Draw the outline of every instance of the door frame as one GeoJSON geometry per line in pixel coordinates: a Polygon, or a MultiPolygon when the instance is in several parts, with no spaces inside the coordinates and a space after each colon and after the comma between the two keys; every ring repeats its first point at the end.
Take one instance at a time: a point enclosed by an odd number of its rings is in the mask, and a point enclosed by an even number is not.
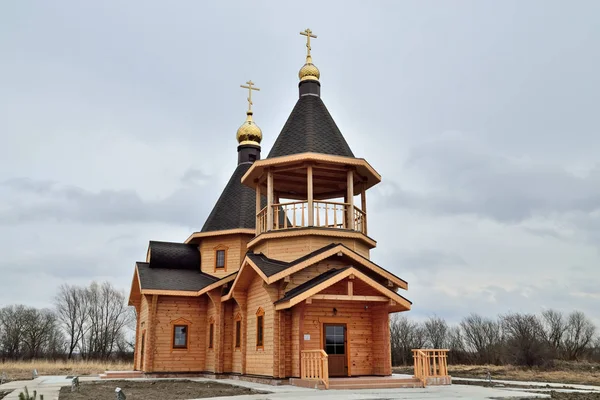
{"type": "Polygon", "coordinates": [[[350,324],[350,318],[323,317],[319,318],[321,341],[321,347],[325,352],[325,334],[324,325],[335,324],[341,325],[345,325],[345,336],[346,344],[345,348],[346,356],[347,373],[347,377],[352,377],[350,350],[350,332],[349,328],[350,324]]]}

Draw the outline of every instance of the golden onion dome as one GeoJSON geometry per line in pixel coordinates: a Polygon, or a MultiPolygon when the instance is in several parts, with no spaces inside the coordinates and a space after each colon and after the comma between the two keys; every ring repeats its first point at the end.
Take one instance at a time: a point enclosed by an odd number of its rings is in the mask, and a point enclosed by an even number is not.
{"type": "Polygon", "coordinates": [[[240,145],[259,145],[262,140],[262,133],[261,129],[257,126],[252,117],[253,113],[251,110],[247,111],[247,116],[246,120],[240,127],[237,132],[237,140],[240,145]]]}
{"type": "Polygon", "coordinates": [[[312,63],[312,57],[309,55],[307,55],[306,62],[302,67],[299,72],[299,77],[300,81],[312,80],[316,80],[318,81],[320,77],[320,73],[318,68],[312,63]]]}

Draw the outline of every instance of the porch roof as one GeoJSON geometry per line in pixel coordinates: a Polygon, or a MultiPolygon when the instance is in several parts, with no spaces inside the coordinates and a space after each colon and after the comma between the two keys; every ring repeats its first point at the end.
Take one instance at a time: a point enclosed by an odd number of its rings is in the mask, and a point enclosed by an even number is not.
{"type": "Polygon", "coordinates": [[[412,302],[385,286],[367,276],[354,267],[351,266],[342,268],[329,270],[311,279],[286,293],[283,298],[275,302],[276,310],[280,310],[290,308],[299,303],[311,297],[340,301],[350,300],[369,301],[380,301],[381,296],[341,295],[316,295],[320,292],[338,282],[348,277],[353,277],[360,280],[379,292],[384,296],[382,299],[388,298],[394,302],[393,306],[398,307],[404,310],[410,310],[412,302]]]}

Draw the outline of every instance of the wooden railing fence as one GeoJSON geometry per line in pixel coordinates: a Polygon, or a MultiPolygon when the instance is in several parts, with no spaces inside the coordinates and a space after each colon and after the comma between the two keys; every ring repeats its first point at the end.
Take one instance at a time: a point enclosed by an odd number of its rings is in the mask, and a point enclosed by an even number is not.
{"type": "Polygon", "coordinates": [[[449,350],[445,349],[413,349],[414,369],[414,377],[418,379],[422,382],[424,387],[427,385],[427,378],[432,377],[444,377],[448,376],[447,361],[447,354],[449,350]]]}
{"type": "Polygon", "coordinates": [[[350,229],[367,235],[367,229],[366,212],[355,206],[351,207],[349,203],[341,203],[314,199],[312,209],[308,208],[308,201],[298,201],[272,204],[273,222],[273,226],[269,227],[267,223],[268,218],[267,213],[267,206],[261,210],[256,217],[257,234],[272,230],[295,228],[309,227],[309,213],[312,213],[312,226],[324,228],[345,229],[350,229]]]}
{"type": "Polygon", "coordinates": [[[328,361],[328,357],[325,351],[321,349],[317,350],[305,350],[301,351],[301,379],[306,380],[315,380],[323,383],[327,390],[329,387],[328,361]]]}

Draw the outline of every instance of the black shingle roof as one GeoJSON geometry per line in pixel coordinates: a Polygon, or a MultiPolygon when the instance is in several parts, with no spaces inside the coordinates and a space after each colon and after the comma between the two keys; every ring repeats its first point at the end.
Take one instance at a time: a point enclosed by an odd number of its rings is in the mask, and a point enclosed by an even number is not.
{"type": "Polygon", "coordinates": [[[333,243],[324,247],[314,251],[291,262],[286,262],[269,258],[261,253],[254,253],[250,252],[246,254],[266,276],[269,277],[285,270],[326,251],[338,245],[338,243],[333,243]]]}
{"type": "Polygon", "coordinates": [[[200,254],[197,245],[191,244],[176,243],[168,242],[150,241],[149,245],[150,259],[150,268],[177,269],[200,270],[200,254]]]}
{"type": "Polygon", "coordinates": [[[305,95],[300,97],[272,148],[267,158],[310,152],[350,157],[354,157],[353,153],[320,97],[313,95],[305,95]]]}
{"type": "Polygon", "coordinates": [[[207,274],[203,273],[199,270],[163,268],[157,268],[151,267],[149,263],[138,262],[137,266],[140,282],[141,289],[167,290],[190,291],[198,291],[207,286],[219,280],[207,274]]]}
{"type": "Polygon", "coordinates": [[[320,284],[337,275],[351,267],[350,266],[337,269],[331,269],[315,277],[292,289],[286,293],[284,297],[279,300],[275,302],[275,304],[283,302],[290,300],[295,297],[320,284]]]}
{"type": "Polygon", "coordinates": [[[267,277],[274,275],[290,267],[290,263],[277,260],[271,259],[267,257],[261,253],[257,254],[253,253],[248,253],[247,255],[260,269],[267,277]]]}
{"type": "MultiPolygon", "coordinates": [[[[241,183],[241,178],[253,164],[248,162],[239,164],[230,179],[206,221],[201,231],[204,232],[243,228],[250,229],[255,229],[256,213],[256,192],[251,188],[246,186],[241,183]]],[[[262,196],[262,208],[266,203],[266,197],[262,196]]]]}

